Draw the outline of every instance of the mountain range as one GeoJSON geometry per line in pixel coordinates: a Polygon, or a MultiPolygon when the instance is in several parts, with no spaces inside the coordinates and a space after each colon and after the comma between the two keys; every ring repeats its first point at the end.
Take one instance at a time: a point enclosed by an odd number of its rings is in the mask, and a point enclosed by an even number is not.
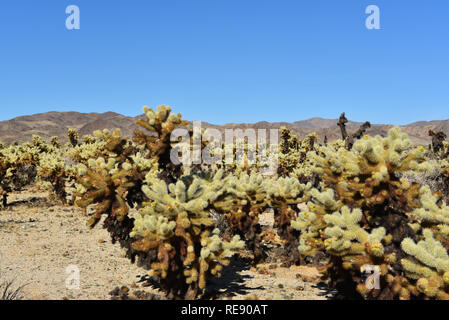
{"type": "MultiPolygon", "coordinates": [[[[77,129],[80,137],[87,134],[92,134],[93,131],[106,128],[111,130],[120,128],[124,137],[131,137],[135,129],[140,128],[134,123],[138,117],[129,117],[114,112],[96,113],[62,112],[51,111],[50,112],[18,117],[13,119],[0,122],[0,142],[16,142],[29,141],[33,135],[38,135],[47,140],[53,136],[58,136],[61,141],[67,141],[66,133],[69,128],[77,129]]],[[[222,125],[218,125],[202,122],[202,128],[216,128],[223,132],[226,129],[277,129],[284,126],[292,130],[298,137],[303,138],[311,132],[316,132],[321,142],[326,135],[328,140],[332,141],[341,137],[340,129],[337,125],[338,119],[325,119],[316,117],[311,119],[292,122],[259,122],[251,124],[245,123],[233,123],[222,125]]],[[[436,120],[434,121],[421,121],[402,126],[400,126],[404,132],[408,133],[412,141],[416,144],[428,144],[431,139],[428,134],[429,130],[441,131],[449,136],[449,120],[436,120]]],[[[394,125],[372,124],[371,128],[366,133],[370,135],[386,135],[388,131],[394,125]]],[[[357,130],[361,123],[349,121],[347,125],[348,132],[351,133],[357,130]]]]}

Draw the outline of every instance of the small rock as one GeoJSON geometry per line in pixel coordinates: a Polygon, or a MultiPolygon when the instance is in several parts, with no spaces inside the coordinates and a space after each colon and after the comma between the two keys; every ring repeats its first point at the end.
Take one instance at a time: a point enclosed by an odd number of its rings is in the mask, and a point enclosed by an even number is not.
{"type": "Polygon", "coordinates": [[[122,286],[120,290],[123,292],[128,293],[130,291],[128,287],[124,286],[122,286]]]}
{"type": "Polygon", "coordinates": [[[318,278],[313,276],[301,275],[301,280],[305,282],[315,282],[318,278]]]}

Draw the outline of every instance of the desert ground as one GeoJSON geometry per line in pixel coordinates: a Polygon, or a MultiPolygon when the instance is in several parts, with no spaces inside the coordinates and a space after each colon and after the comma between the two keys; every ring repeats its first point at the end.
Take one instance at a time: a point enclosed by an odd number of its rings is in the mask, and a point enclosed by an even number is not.
{"type": "MultiPolygon", "coordinates": [[[[132,263],[126,258],[119,244],[112,244],[109,234],[99,225],[92,230],[88,229],[85,223],[87,219],[78,207],[64,207],[59,203],[50,199],[47,193],[32,187],[10,195],[8,199],[8,207],[0,211],[0,280],[13,280],[15,287],[24,286],[21,295],[22,299],[31,300],[101,300],[114,298],[110,291],[124,287],[120,292],[129,292],[130,297],[143,296],[161,298],[160,292],[147,281],[148,277],[145,270],[132,263]],[[66,280],[73,275],[66,269],[71,266],[76,266],[79,271],[79,289],[67,287],[66,280]]],[[[320,281],[316,268],[304,266],[283,267],[281,261],[274,259],[270,262],[252,267],[242,258],[233,258],[230,265],[224,269],[222,277],[211,281],[209,285],[211,291],[215,292],[218,299],[238,299],[256,298],[266,300],[278,299],[285,300],[321,300],[330,299],[332,295],[320,281]]],[[[272,214],[266,213],[261,218],[261,224],[266,228],[271,228],[273,221],[272,214]]]]}

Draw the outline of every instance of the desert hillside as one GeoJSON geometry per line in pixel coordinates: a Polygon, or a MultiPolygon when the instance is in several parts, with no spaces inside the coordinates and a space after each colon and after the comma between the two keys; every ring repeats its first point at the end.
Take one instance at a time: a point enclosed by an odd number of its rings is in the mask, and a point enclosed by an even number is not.
{"type": "MultiPolygon", "coordinates": [[[[98,113],[58,112],[53,111],[45,113],[23,116],[0,122],[0,141],[7,142],[31,140],[32,135],[38,135],[46,139],[57,135],[62,141],[66,141],[66,133],[68,128],[76,128],[80,135],[90,134],[95,130],[120,128],[125,137],[130,137],[136,128],[135,121],[138,117],[130,117],[112,112],[98,113]]],[[[222,130],[229,128],[235,128],[274,129],[285,126],[292,130],[298,137],[303,138],[309,133],[316,132],[321,140],[326,136],[331,141],[341,137],[340,132],[336,119],[311,118],[311,119],[292,122],[260,122],[252,124],[242,123],[234,123],[223,125],[215,125],[204,122],[202,126],[215,128],[222,130]]],[[[437,120],[416,122],[402,127],[403,131],[407,132],[414,143],[427,145],[430,141],[428,134],[429,129],[436,131],[442,131],[449,135],[449,120],[437,120]]],[[[375,124],[366,132],[370,135],[385,135],[392,125],[375,124]]],[[[348,131],[354,131],[361,124],[357,122],[348,122],[348,131]]]]}

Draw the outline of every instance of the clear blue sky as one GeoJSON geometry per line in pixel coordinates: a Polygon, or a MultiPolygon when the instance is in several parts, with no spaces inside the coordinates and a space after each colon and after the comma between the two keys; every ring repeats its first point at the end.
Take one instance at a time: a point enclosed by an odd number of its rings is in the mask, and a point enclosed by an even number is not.
{"type": "Polygon", "coordinates": [[[158,0],[70,0],[1,0],[0,5],[0,121],[21,115],[51,111],[103,112],[112,111],[128,115],[140,114],[142,105],[156,106],[165,103],[190,120],[202,120],[216,123],[270,121],[295,121],[317,116],[336,119],[343,110],[351,120],[404,124],[417,120],[449,119],[449,0],[371,0],[158,0]],[[81,30],[68,31],[65,26],[65,8],[72,4],[78,5],[81,12],[81,30]],[[371,4],[379,5],[381,12],[381,30],[368,30],[365,26],[365,8],[371,4]]]}

